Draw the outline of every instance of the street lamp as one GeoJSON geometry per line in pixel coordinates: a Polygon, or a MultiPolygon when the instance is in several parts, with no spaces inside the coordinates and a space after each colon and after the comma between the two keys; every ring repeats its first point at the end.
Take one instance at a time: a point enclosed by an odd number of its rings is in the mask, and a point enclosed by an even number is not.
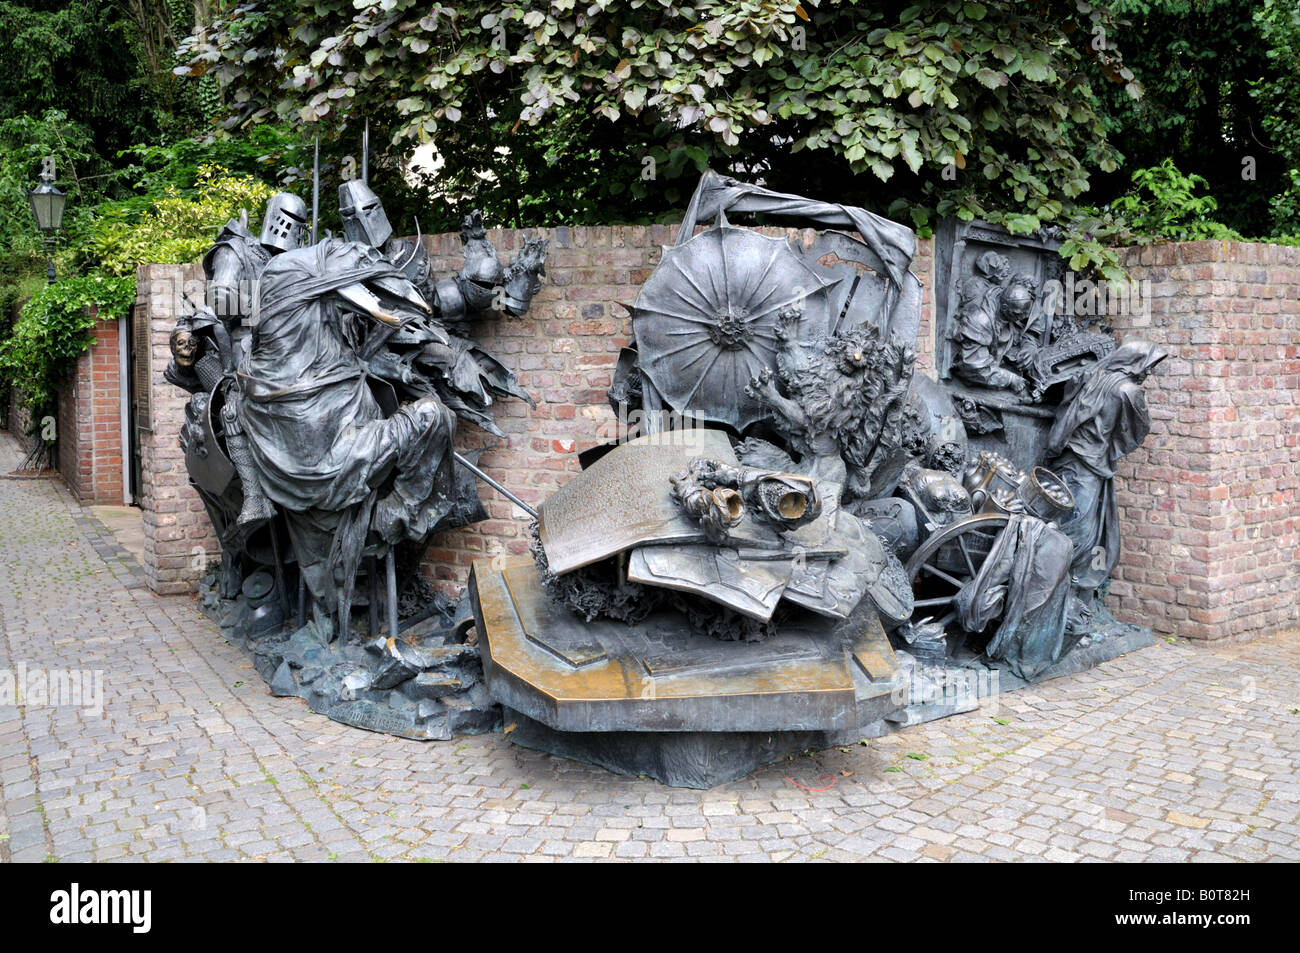
{"type": "Polygon", "coordinates": [[[55,234],[60,229],[67,196],[53,185],[53,174],[49,172],[42,172],[40,185],[27,193],[28,200],[39,229],[43,234],[46,247],[48,264],[47,277],[49,283],[54,283],[56,279],[53,258],[55,234]]]}

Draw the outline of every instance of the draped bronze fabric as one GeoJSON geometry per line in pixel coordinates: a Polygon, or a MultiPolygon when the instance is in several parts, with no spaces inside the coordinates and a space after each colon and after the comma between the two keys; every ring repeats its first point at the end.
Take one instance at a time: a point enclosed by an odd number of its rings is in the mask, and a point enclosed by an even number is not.
{"type": "Polygon", "coordinates": [[[1036,517],[1015,514],[1000,533],[975,577],[959,592],[955,603],[959,623],[970,632],[982,632],[994,619],[1002,618],[984,653],[991,659],[1005,660],[1015,675],[1031,681],[1061,657],[1071,593],[1069,569],[1072,549],[1070,540],[1061,532],[1036,517]]]}
{"type": "Polygon", "coordinates": [[[857,207],[823,202],[796,195],[776,192],[759,186],[743,183],[707,170],[693,196],[678,241],[679,245],[688,236],[686,225],[713,220],[719,212],[770,213],[815,222],[824,226],[854,229],[884,263],[889,277],[897,288],[903,288],[906,273],[915,254],[916,236],[912,229],[857,207]]]}
{"type": "Polygon", "coordinates": [[[367,246],[334,240],[275,257],[263,272],[251,348],[238,375],[245,396],[239,411],[267,495],[284,509],[295,550],[313,597],[338,611],[345,625],[357,567],[372,520],[382,539],[418,538],[436,523],[453,503],[451,448],[456,418],[434,398],[418,401],[385,418],[369,386],[356,346],[355,316],[345,310],[335,291],[350,284],[402,276],[367,246]],[[391,475],[397,478],[384,500],[377,495],[391,475]]]}
{"type": "Polygon", "coordinates": [[[1067,483],[1075,497],[1075,511],[1061,526],[1074,545],[1073,574],[1079,587],[1096,588],[1107,578],[1118,560],[1120,545],[1119,519],[1113,481],[1118,460],[1142,444],[1151,427],[1142,382],[1151,369],[1168,355],[1150,342],[1130,341],[1120,346],[1068,391],[1047,441],[1046,456],[1048,467],[1067,483]]]}

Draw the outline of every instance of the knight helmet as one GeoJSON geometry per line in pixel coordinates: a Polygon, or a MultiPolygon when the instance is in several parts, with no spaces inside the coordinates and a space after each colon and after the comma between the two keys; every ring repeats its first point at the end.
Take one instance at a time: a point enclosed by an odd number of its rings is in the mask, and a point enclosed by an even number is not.
{"type": "Polygon", "coordinates": [[[349,180],[339,186],[339,211],[342,222],[344,234],[349,241],[360,243],[381,249],[392,235],[393,231],[380,199],[366,184],[358,180],[349,180]]]}
{"type": "Polygon", "coordinates": [[[292,193],[282,192],[271,197],[267,204],[263,220],[260,242],[265,246],[283,251],[293,250],[302,246],[307,227],[307,209],[303,200],[292,193]]]}

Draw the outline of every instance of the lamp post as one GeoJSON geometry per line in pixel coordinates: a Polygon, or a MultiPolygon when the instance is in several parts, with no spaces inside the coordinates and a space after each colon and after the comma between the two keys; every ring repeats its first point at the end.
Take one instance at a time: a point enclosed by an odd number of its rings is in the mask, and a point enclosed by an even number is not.
{"type": "Polygon", "coordinates": [[[55,234],[60,228],[67,196],[53,185],[54,174],[48,169],[41,174],[42,183],[27,193],[28,200],[39,229],[43,234],[46,247],[48,264],[47,277],[49,283],[53,284],[56,279],[53,258],[55,234]]]}

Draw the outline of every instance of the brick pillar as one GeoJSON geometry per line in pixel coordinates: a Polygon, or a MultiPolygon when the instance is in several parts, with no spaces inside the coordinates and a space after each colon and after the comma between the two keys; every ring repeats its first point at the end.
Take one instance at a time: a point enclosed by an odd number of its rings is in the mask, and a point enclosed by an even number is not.
{"type": "Polygon", "coordinates": [[[91,333],[92,345],[78,360],[72,373],[60,390],[57,417],[57,467],[73,493],[81,502],[92,505],[119,505],[123,502],[120,361],[117,316],[99,318],[91,333]]]}
{"type": "Polygon", "coordinates": [[[206,562],[219,556],[219,547],[200,498],[190,485],[178,439],[188,394],[165,381],[162,375],[170,359],[169,337],[183,304],[183,291],[196,301],[203,298],[202,270],[196,265],[146,265],[139,268],[136,320],[148,322],[150,347],[149,352],[150,409],[148,426],[140,430],[141,496],[145,532],[144,565],[147,582],[157,594],[175,594],[195,592],[206,562]]]}
{"type": "Polygon", "coordinates": [[[1158,632],[1209,640],[1294,628],[1300,619],[1300,249],[1263,244],[1204,241],[1128,250],[1126,262],[1134,279],[1150,282],[1150,313],[1121,316],[1111,321],[1122,335],[1145,338],[1168,347],[1173,355],[1146,387],[1154,427],[1144,446],[1124,460],[1116,478],[1124,546],[1111,591],[1118,616],[1152,626],[1158,632]]]}

